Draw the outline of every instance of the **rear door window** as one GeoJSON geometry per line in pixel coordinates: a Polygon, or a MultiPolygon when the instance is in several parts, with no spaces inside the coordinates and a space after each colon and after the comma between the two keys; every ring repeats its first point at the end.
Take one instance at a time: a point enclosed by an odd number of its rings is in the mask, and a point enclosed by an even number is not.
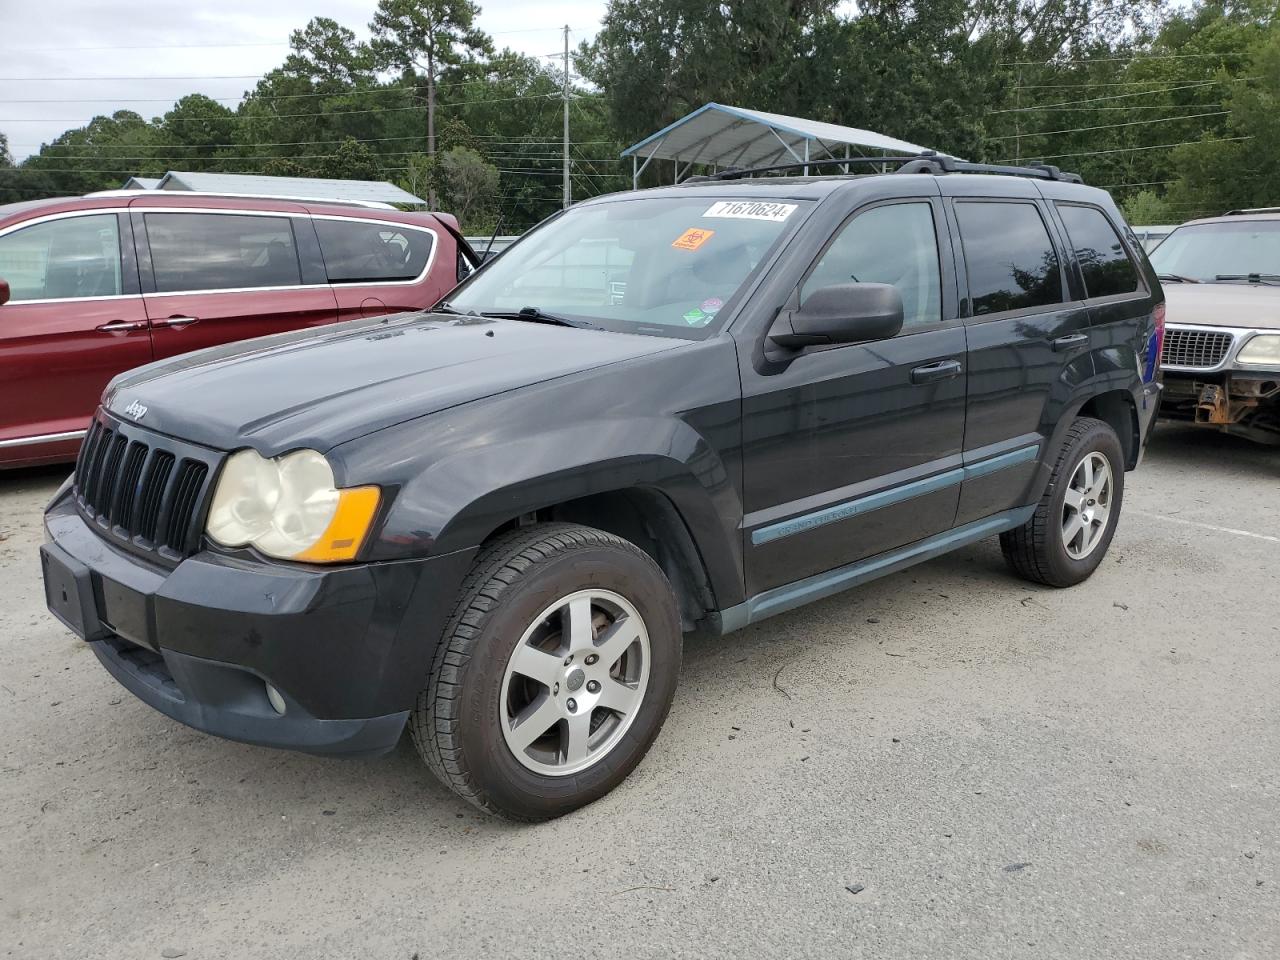
{"type": "Polygon", "coordinates": [[[1073,205],[1059,204],[1058,211],[1065,226],[1085,281],[1087,295],[1092,298],[1131,293],[1140,288],[1138,273],[1115,229],[1103,212],[1097,208],[1073,205]]]}
{"type": "Polygon", "coordinates": [[[1025,202],[960,201],[954,205],[960,231],[974,316],[1045,307],[1064,302],[1064,291],[1059,259],[1040,211],[1034,203],[1025,202]]]}
{"type": "Polygon", "coordinates": [[[120,295],[122,291],[119,221],[115,214],[99,214],[54,220],[18,229],[0,238],[0,277],[9,282],[12,302],[54,299],[79,299],[120,295]]]}
{"type": "Polygon", "coordinates": [[[201,212],[197,213],[146,213],[144,218],[157,293],[297,286],[301,284],[301,272],[290,218],[201,212]]]}
{"type": "Polygon", "coordinates": [[[334,284],[366,282],[411,281],[422,275],[430,260],[434,239],[430,232],[392,223],[379,223],[350,220],[315,219],[315,223],[329,280],[334,284]]]}

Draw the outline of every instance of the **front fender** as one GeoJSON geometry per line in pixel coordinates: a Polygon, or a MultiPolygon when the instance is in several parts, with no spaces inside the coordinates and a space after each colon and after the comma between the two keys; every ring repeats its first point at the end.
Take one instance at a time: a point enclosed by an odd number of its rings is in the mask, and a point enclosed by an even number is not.
{"type": "Polygon", "coordinates": [[[522,516],[585,497],[639,487],[662,493],[678,511],[697,549],[717,597],[734,597],[743,590],[741,547],[740,398],[731,344],[703,344],[639,362],[624,372],[609,367],[430,415],[337,447],[328,455],[341,461],[339,474],[354,483],[377,482],[394,493],[374,539],[362,552],[362,559],[377,561],[439,555],[477,547],[496,530],[522,516]],[[680,409],[664,409],[676,398],[683,402],[680,409]]]}

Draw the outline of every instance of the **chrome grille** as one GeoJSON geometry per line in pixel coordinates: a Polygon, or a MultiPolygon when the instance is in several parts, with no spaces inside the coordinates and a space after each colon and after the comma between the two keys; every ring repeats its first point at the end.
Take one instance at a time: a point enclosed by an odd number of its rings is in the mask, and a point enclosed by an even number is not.
{"type": "Polygon", "coordinates": [[[1233,342],[1233,335],[1226,332],[1166,327],[1162,356],[1163,365],[1168,366],[1207,369],[1217,367],[1225,358],[1233,342]]]}
{"type": "Polygon", "coordinates": [[[178,560],[197,551],[210,491],[209,481],[218,456],[209,450],[94,418],[82,446],[74,472],[74,492],[81,515],[94,522],[105,535],[136,551],[157,554],[169,560],[178,560]]]}

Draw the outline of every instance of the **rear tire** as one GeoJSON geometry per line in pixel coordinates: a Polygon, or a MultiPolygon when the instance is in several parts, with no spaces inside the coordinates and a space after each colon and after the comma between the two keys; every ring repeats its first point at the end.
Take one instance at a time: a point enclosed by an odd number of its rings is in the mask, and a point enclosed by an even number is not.
{"type": "Polygon", "coordinates": [[[410,716],[410,734],[429,768],[455,792],[484,811],[531,823],[560,816],[603,796],[621,782],[642,759],[659,732],[673,699],[681,656],[682,636],[674,593],[658,565],[637,546],[610,534],[581,525],[539,524],[501,536],[481,552],[462,587],[458,604],[443,637],[428,682],[410,716]]]}
{"type": "Polygon", "coordinates": [[[1119,519],[1123,499],[1124,459],[1119,439],[1112,428],[1101,420],[1081,417],[1069,429],[1045,491],[1031,519],[1022,526],[1000,535],[1003,556],[1015,573],[1027,580],[1055,587],[1070,587],[1087,579],[1100,564],[1107,551],[1119,519]]]}

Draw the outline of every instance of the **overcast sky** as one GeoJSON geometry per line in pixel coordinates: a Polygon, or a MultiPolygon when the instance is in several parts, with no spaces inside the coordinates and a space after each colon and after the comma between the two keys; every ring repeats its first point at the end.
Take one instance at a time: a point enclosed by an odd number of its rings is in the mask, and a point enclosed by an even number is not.
{"type": "MultiPolygon", "coordinates": [[[[0,132],[7,133],[12,154],[18,161],[68,129],[82,125],[94,116],[129,108],[148,118],[162,114],[182,95],[199,91],[233,107],[262,73],[280,64],[288,52],[288,35],[314,17],[328,16],[365,38],[376,0],[198,0],[193,4],[126,3],[121,0],[6,0],[0,28],[0,132]]],[[[492,35],[498,48],[506,46],[537,57],[563,48],[559,25],[569,24],[572,44],[595,35],[606,7],[605,0],[481,0],[480,27],[492,35]]]]}

